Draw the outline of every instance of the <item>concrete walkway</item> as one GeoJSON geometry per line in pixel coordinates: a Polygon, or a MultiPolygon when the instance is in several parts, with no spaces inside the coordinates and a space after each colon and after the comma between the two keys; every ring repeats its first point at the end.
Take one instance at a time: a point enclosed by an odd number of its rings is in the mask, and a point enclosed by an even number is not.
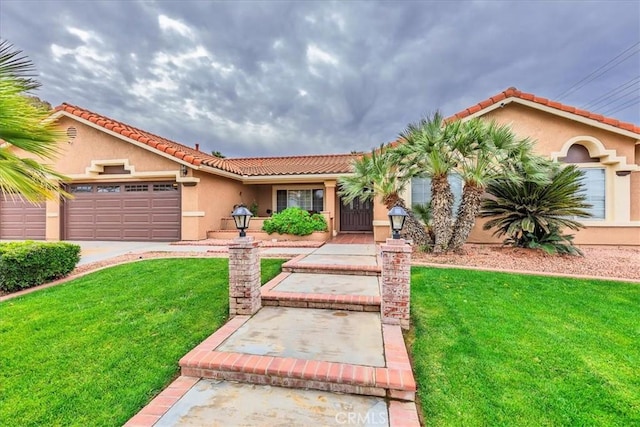
{"type": "Polygon", "coordinates": [[[356,244],[350,245],[326,244],[308,254],[300,255],[284,264],[283,273],[261,288],[263,308],[252,316],[236,316],[180,360],[181,376],[125,425],[132,426],[267,426],[273,425],[314,426],[366,425],[371,426],[420,426],[414,402],[416,387],[400,326],[381,323],[380,311],[380,262],[374,245],[356,244]]]}

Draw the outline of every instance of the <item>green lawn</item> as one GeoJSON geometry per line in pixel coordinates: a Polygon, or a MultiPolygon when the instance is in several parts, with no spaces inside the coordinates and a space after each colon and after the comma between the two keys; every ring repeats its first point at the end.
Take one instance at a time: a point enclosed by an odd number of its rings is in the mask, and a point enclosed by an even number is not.
{"type": "Polygon", "coordinates": [[[412,273],[412,319],[414,327],[410,336],[416,378],[419,384],[419,399],[427,425],[500,426],[566,425],[581,426],[623,426],[640,425],[640,284],[532,276],[452,269],[413,268],[412,273]]]}
{"type": "MultiPolygon", "coordinates": [[[[52,288],[0,303],[0,426],[53,426],[122,425],[178,374],[178,360],[225,322],[228,314],[228,260],[218,258],[150,260],[122,265],[103,270],[52,288]]],[[[282,260],[262,259],[263,283],[280,271],[282,260]]]]}

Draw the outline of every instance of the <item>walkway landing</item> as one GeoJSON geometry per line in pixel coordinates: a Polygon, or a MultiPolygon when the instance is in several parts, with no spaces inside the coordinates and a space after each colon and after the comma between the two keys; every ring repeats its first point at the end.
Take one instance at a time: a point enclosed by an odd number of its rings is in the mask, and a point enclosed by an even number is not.
{"type": "Polygon", "coordinates": [[[380,268],[375,245],[328,243],[309,254],[299,256],[286,263],[281,274],[261,288],[263,308],[252,316],[236,316],[180,360],[181,376],[129,422],[127,426],[225,426],[316,425],[420,426],[415,405],[416,386],[401,330],[398,325],[383,324],[380,315],[380,268]]]}

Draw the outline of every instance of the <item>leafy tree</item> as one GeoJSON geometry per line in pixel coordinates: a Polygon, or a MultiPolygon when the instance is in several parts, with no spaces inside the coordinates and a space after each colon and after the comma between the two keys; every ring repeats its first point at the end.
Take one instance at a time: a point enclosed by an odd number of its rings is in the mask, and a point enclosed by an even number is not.
{"type": "Polygon", "coordinates": [[[407,177],[398,167],[393,151],[387,147],[381,146],[379,150],[374,150],[369,154],[361,156],[352,163],[354,170],[353,175],[340,178],[338,194],[348,203],[356,199],[364,200],[374,200],[377,196],[388,210],[397,205],[403,207],[407,212],[408,216],[405,221],[404,233],[418,245],[425,245],[431,243],[424,226],[416,217],[412,210],[408,208],[400,195],[409,181],[407,177]]]}
{"type": "Polygon", "coordinates": [[[6,41],[0,41],[0,192],[33,201],[40,201],[47,198],[51,199],[59,197],[60,192],[58,181],[66,178],[44,162],[51,160],[57,155],[57,142],[63,139],[63,135],[52,121],[48,120],[49,112],[34,105],[32,100],[25,96],[28,92],[41,86],[32,76],[35,71],[32,63],[10,44],[6,41]],[[36,158],[20,158],[15,149],[21,150],[34,156],[36,158]]]}
{"type": "Polygon", "coordinates": [[[212,151],[212,156],[223,159],[224,158],[226,158],[226,156],[219,151],[212,151]]]}
{"type": "Polygon", "coordinates": [[[540,248],[549,253],[558,253],[581,254],[579,250],[573,246],[572,236],[560,234],[563,228],[578,230],[584,226],[572,218],[586,218],[591,216],[587,209],[591,206],[585,202],[585,196],[581,189],[582,172],[574,165],[564,167],[549,163],[548,181],[544,182],[539,179],[532,179],[523,170],[524,179],[502,178],[489,183],[487,191],[493,196],[483,201],[480,217],[491,218],[484,226],[485,230],[496,228],[493,234],[497,236],[506,236],[504,243],[512,246],[530,248],[540,248]]]}

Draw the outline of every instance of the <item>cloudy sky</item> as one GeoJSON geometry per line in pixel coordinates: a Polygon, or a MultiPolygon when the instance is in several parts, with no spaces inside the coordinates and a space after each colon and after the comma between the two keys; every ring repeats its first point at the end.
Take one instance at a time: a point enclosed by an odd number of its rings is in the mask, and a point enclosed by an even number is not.
{"type": "Polygon", "coordinates": [[[37,67],[43,87],[35,94],[54,105],[69,102],[188,145],[199,143],[206,151],[217,150],[229,156],[247,156],[340,153],[371,148],[394,139],[406,125],[437,109],[448,116],[511,87],[609,115],[640,124],[640,7],[639,1],[342,1],[53,1],[1,0],[0,5],[0,38],[8,40],[30,57],[37,67]]]}

